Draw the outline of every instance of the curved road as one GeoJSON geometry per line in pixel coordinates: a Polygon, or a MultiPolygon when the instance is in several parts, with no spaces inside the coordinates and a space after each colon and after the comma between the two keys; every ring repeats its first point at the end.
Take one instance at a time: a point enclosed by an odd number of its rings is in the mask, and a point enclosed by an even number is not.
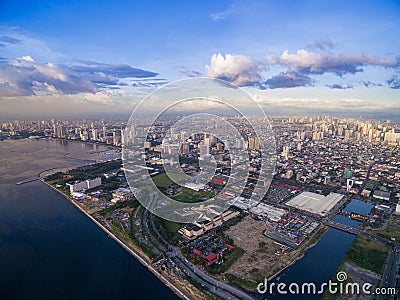
{"type": "Polygon", "coordinates": [[[149,214],[147,210],[144,210],[143,215],[143,224],[147,234],[148,234],[152,241],[156,244],[158,248],[172,258],[172,259],[183,271],[186,274],[194,279],[204,287],[213,293],[224,299],[237,299],[235,298],[251,300],[253,298],[244,292],[225,283],[219,281],[211,277],[187,260],[182,254],[179,249],[173,246],[164,239],[158,231],[154,224],[152,215],[148,217],[149,214]],[[157,237],[164,245],[161,244],[153,235],[150,231],[147,224],[147,220],[149,220],[152,227],[152,230],[156,233],[157,237]]]}

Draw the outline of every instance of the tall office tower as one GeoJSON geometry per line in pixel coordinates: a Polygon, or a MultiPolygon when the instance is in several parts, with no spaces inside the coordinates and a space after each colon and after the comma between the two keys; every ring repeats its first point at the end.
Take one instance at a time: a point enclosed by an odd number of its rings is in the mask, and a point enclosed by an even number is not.
{"type": "Polygon", "coordinates": [[[115,129],[113,129],[113,144],[114,146],[118,146],[119,144],[118,136],[117,134],[117,130],[115,129]]]}
{"type": "Polygon", "coordinates": [[[106,141],[107,136],[107,132],[106,127],[107,126],[103,125],[103,141],[106,141]]]}
{"type": "Polygon", "coordinates": [[[127,145],[127,141],[125,140],[127,140],[126,135],[126,129],[121,129],[121,145],[127,145]]]}
{"type": "Polygon", "coordinates": [[[179,154],[188,154],[190,152],[189,148],[189,144],[187,143],[183,143],[182,145],[181,143],[179,154]]]}
{"type": "Polygon", "coordinates": [[[86,127],[80,135],[80,139],[83,141],[89,140],[88,139],[88,133],[86,129],[86,127]]]}
{"type": "Polygon", "coordinates": [[[209,147],[206,146],[206,145],[202,145],[199,147],[200,153],[200,157],[204,156],[209,154],[209,147]]]}
{"type": "Polygon", "coordinates": [[[319,132],[315,131],[313,131],[312,138],[313,141],[317,141],[320,140],[320,136],[319,132]]]}
{"type": "Polygon", "coordinates": [[[212,146],[211,145],[211,139],[209,137],[205,137],[204,140],[204,145],[206,145],[208,147],[212,146]]]}
{"type": "Polygon", "coordinates": [[[249,150],[260,150],[260,145],[258,137],[249,137],[248,142],[249,140],[249,150]]]}
{"type": "Polygon", "coordinates": [[[347,180],[346,188],[347,192],[349,192],[353,186],[353,180],[349,178],[347,180]]]}
{"type": "Polygon", "coordinates": [[[65,136],[64,131],[65,133],[63,126],[61,125],[60,124],[57,128],[57,132],[56,137],[60,138],[64,138],[65,136]]]}
{"type": "Polygon", "coordinates": [[[183,131],[180,133],[180,139],[182,142],[185,141],[185,133],[187,132],[183,131]]]}
{"type": "Polygon", "coordinates": [[[287,160],[288,158],[289,153],[290,149],[290,147],[288,146],[284,146],[282,151],[281,156],[287,160]]]}
{"type": "Polygon", "coordinates": [[[97,130],[93,128],[91,130],[91,138],[93,141],[97,141],[97,130]]]}
{"type": "Polygon", "coordinates": [[[129,136],[128,135],[129,141],[130,144],[134,144],[135,142],[135,136],[136,132],[135,131],[135,126],[133,122],[130,127],[129,136]]]}

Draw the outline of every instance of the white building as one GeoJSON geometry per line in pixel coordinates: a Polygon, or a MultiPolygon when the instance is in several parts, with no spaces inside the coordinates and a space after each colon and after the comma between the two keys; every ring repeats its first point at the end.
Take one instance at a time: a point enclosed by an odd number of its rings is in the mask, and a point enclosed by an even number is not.
{"type": "Polygon", "coordinates": [[[397,203],[395,213],[396,215],[400,215],[400,203],[397,203]]]}
{"type": "Polygon", "coordinates": [[[331,193],[326,196],[310,192],[304,192],[299,195],[295,197],[291,200],[287,202],[287,205],[302,210],[315,214],[322,216],[324,216],[329,213],[329,212],[344,196],[340,194],[336,193],[331,193]]]}
{"type": "Polygon", "coordinates": [[[98,177],[97,178],[89,180],[75,182],[73,183],[68,183],[65,185],[69,186],[70,191],[70,195],[71,194],[82,191],[82,190],[91,189],[97,187],[101,185],[101,179],[102,178],[98,177]]]}
{"type": "Polygon", "coordinates": [[[133,194],[130,189],[124,188],[118,188],[117,190],[113,191],[112,195],[113,197],[113,199],[122,200],[120,201],[125,201],[133,198],[133,194]]]}

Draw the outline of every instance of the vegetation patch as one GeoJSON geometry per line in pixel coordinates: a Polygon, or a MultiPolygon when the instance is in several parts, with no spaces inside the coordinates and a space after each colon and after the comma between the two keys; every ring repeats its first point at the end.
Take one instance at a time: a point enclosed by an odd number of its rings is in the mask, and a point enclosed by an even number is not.
{"type": "Polygon", "coordinates": [[[348,250],[344,259],[345,262],[352,262],[358,266],[376,273],[378,274],[382,274],[386,263],[386,259],[390,249],[387,245],[384,245],[375,241],[361,237],[357,237],[352,244],[348,250]]]}

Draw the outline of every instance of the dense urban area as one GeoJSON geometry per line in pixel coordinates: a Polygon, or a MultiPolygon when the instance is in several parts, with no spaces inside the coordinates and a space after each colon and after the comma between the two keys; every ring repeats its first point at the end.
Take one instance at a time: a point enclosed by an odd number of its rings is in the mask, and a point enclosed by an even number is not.
{"type": "MultiPolygon", "coordinates": [[[[199,160],[208,155],[215,159],[217,170],[205,185],[190,183],[178,185],[165,174],[161,153],[171,153],[170,146],[161,143],[165,132],[174,122],[174,118],[152,125],[125,128],[126,120],[70,120],[6,121],[1,124],[0,139],[58,139],[101,144],[109,147],[104,153],[113,152],[116,158],[93,163],[63,172],[58,172],[43,178],[44,183],[61,192],[83,211],[104,227],[128,248],[142,258],[144,263],[165,282],[176,287],[181,298],[251,299],[263,278],[276,279],[281,271],[302,257],[309,248],[316,244],[329,228],[334,228],[357,236],[339,269],[350,274],[354,282],[373,282],[377,288],[393,287],[396,295],[399,289],[400,239],[400,125],[389,122],[321,116],[317,117],[270,117],[270,123],[275,136],[276,164],[273,179],[261,202],[254,202],[251,197],[260,168],[260,142],[247,128],[245,121],[238,117],[226,117],[241,130],[243,140],[237,140],[236,146],[246,149],[250,166],[245,188],[239,193],[224,190],[231,174],[232,164],[227,146],[215,136],[199,133],[189,137],[179,147],[179,161],[169,163],[180,165],[185,174],[196,176],[200,171],[199,160]],[[209,215],[206,219],[185,224],[175,223],[158,217],[147,210],[136,199],[145,189],[130,187],[126,177],[126,170],[120,156],[122,146],[136,143],[142,148],[149,176],[161,192],[178,201],[190,203],[201,202],[214,197],[230,202],[229,210],[209,215]],[[354,199],[371,204],[373,208],[365,214],[345,209],[354,199]],[[337,215],[357,221],[357,226],[349,226],[337,220],[337,215]],[[146,141],[134,140],[135,131],[148,131],[146,141]]],[[[331,299],[332,295],[325,294],[324,298],[331,299]]]]}

